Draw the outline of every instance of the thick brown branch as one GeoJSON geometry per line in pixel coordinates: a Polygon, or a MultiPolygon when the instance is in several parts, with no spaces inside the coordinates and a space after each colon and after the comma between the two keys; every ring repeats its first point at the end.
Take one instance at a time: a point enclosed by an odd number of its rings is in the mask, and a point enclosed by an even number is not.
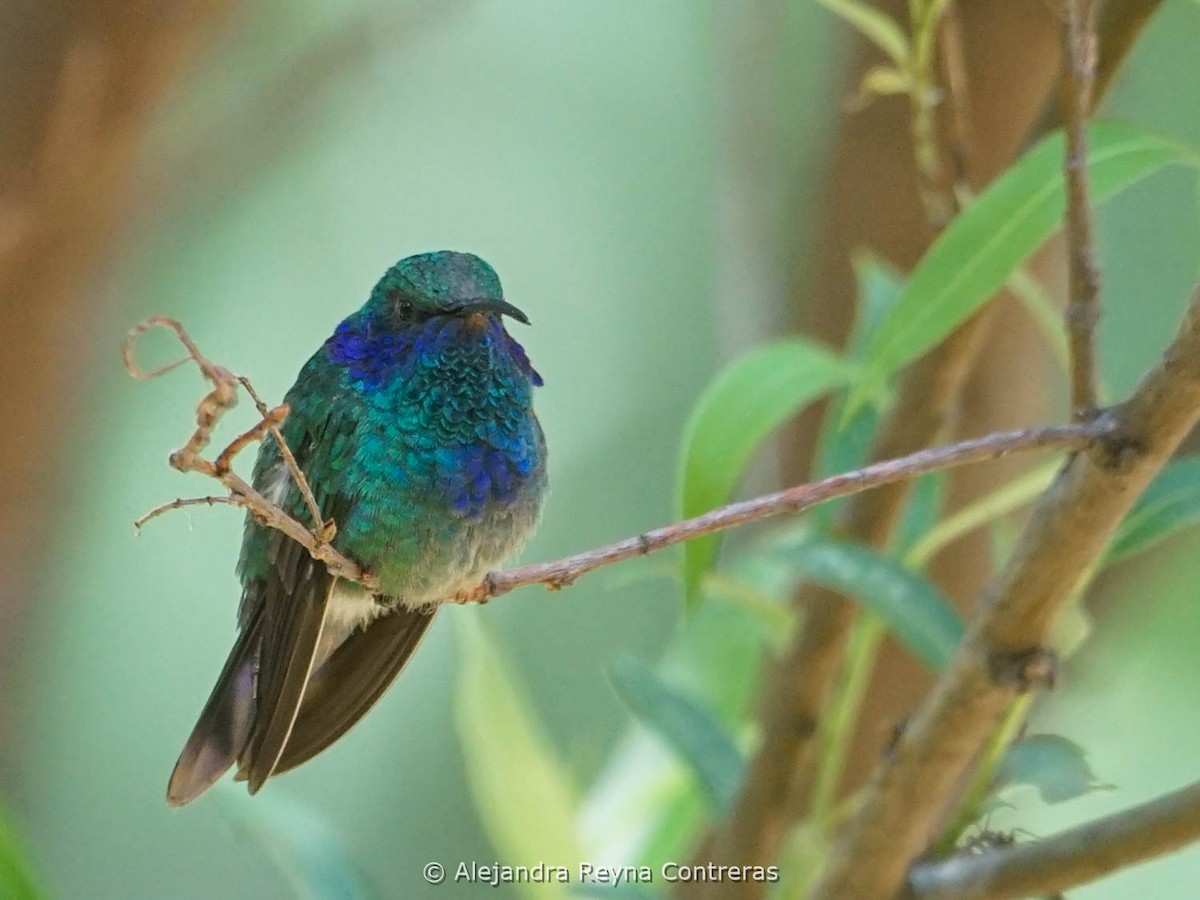
{"type": "MultiPolygon", "coordinates": [[[[788,786],[794,778],[793,797],[803,796],[814,768],[806,758],[811,749],[825,696],[838,668],[845,640],[856,615],[853,604],[833,592],[813,587],[804,590],[799,602],[806,614],[804,625],[782,656],[765,688],[762,742],[751,762],[735,804],[705,849],[706,856],[730,863],[773,863],[789,820],[788,786]]],[[[872,456],[877,459],[905,453],[934,442],[946,425],[986,333],[990,311],[987,307],[907,371],[898,393],[897,404],[885,422],[872,456]]],[[[1134,0],[1106,4],[1099,23],[1100,53],[1095,90],[1098,100],[1108,88],[1113,74],[1160,0],[1134,0]]],[[[902,483],[857,498],[849,504],[842,531],[847,536],[880,546],[890,536],[907,497],[908,484],[902,483]]],[[[758,897],[762,886],[749,882],[738,885],[709,886],[708,892],[723,897],[758,897]]],[[[1029,132],[1033,141],[1059,125],[1059,103],[1029,132]]],[[[684,894],[705,894],[704,884],[685,889],[684,894]]],[[[800,807],[793,799],[790,810],[800,807]]]]}
{"type": "Polygon", "coordinates": [[[1071,362],[1071,408],[1074,421],[1085,421],[1097,409],[1097,368],[1095,338],[1099,315],[1100,276],[1094,240],[1089,195],[1089,178],[1087,168],[1086,124],[1090,116],[1096,65],[1095,9],[1091,0],[1064,0],[1063,51],[1061,99],[1066,132],[1064,171],[1067,188],[1066,228],[1069,262],[1069,300],[1066,312],[1071,362]]]}
{"type": "MultiPolygon", "coordinates": [[[[805,793],[813,767],[802,762],[815,734],[825,696],[841,661],[843,644],[857,612],[854,603],[833,591],[810,585],[802,591],[801,604],[806,614],[804,626],[781,658],[766,688],[762,741],[750,764],[731,813],[718,831],[711,858],[725,862],[771,864],[787,826],[790,793],[805,793]]],[[[910,453],[938,439],[986,330],[987,310],[959,328],[948,340],[914,364],[904,378],[896,406],[885,422],[873,455],[881,459],[910,453]]],[[[860,496],[848,506],[841,534],[880,547],[887,541],[901,513],[911,485],[906,480],[860,496]]],[[[761,893],[761,885],[748,882],[710,886],[711,893],[739,891],[749,897],[761,893]]],[[[707,887],[697,884],[694,890],[703,893],[707,887]]]]}
{"type": "Polygon", "coordinates": [[[1003,900],[1007,898],[1051,895],[1093,881],[1110,873],[1177,850],[1200,839],[1200,783],[1196,783],[1148,802],[1043,839],[920,864],[911,871],[902,900],[1003,900]]]}
{"type": "Polygon", "coordinates": [[[1116,430],[1089,452],[1078,454],[1039,503],[1010,562],[985,591],[979,603],[979,613],[951,664],[865,790],[862,802],[837,844],[825,876],[811,896],[820,900],[854,900],[892,896],[899,889],[910,863],[927,846],[950,794],[1016,694],[1037,686],[1053,668],[1047,645],[1053,621],[1083,572],[1096,563],[1118,523],[1200,417],[1200,289],[1192,298],[1179,332],[1162,359],[1129,400],[1106,415],[1116,430]]]}

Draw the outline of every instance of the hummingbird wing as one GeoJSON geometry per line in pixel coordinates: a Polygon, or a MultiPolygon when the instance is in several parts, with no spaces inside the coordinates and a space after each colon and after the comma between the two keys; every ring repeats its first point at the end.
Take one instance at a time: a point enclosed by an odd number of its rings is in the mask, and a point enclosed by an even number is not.
{"type": "Polygon", "coordinates": [[[264,623],[259,650],[259,663],[254,720],[250,737],[238,759],[241,772],[248,780],[250,793],[254,794],[274,771],[286,744],[299,711],[318,651],[327,607],[336,579],[301,546],[276,530],[270,537],[268,556],[271,564],[266,578],[257,583],[259,594],[256,605],[264,610],[264,623]]]}
{"type": "Polygon", "coordinates": [[[417,611],[399,605],[394,611],[380,617],[369,626],[350,635],[322,666],[310,682],[294,726],[274,770],[277,774],[299,765],[323,750],[339,738],[369,710],[398,675],[421,641],[433,619],[437,607],[417,611]]]}
{"type": "Polygon", "coordinates": [[[260,606],[245,623],[210,696],[171,774],[167,794],[168,804],[181,807],[210,788],[229,768],[248,740],[254,716],[254,681],[262,623],[260,606]]]}
{"type": "MultiPolygon", "coordinates": [[[[335,579],[299,545],[284,535],[249,518],[241,564],[245,587],[239,612],[240,634],[216,685],[173,771],[168,788],[168,803],[179,806],[201,795],[237,761],[240,775],[249,779],[251,793],[257,791],[274,770],[299,710],[320,643],[326,611],[335,579]]],[[[353,505],[340,491],[336,478],[313,481],[314,457],[325,434],[351,433],[354,426],[336,404],[327,403],[325,416],[304,415],[315,406],[293,403],[294,413],[284,422],[283,435],[306,477],[320,486],[322,516],[342,521],[353,505]]],[[[261,447],[254,474],[254,486],[279,506],[298,508],[297,491],[273,441],[267,439],[261,447]]]]}
{"type": "MultiPolygon", "coordinates": [[[[319,660],[326,614],[337,579],[302,547],[281,532],[249,522],[248,537],[265,557],[266,567],[258,566],[258,577],[247,581],[240,617],[244,620],[260,607],[264,623],[259,646],[255,715],[249,737],[238,755],[238,778],[247,780],[250,793],[256,793],[276,769],[304,699],[308,683],[319,660]],[[257,539],[249,536],[259,528],[257,539]]],[[[345,398],[339,379],[323,372],[320,352],[309,361],[286,399],[293,410],[282,426],[283,436],[316,496],[321,516],[343,524],[353,507],[353,499],[345,494],[337,467],[330,464],[331,447],[355,431],[355,412],[345,398]]],[[[255,487],[306,523],[309,519],[289,470],[273,442],[264,441],[254,472],[255,487]]]]}

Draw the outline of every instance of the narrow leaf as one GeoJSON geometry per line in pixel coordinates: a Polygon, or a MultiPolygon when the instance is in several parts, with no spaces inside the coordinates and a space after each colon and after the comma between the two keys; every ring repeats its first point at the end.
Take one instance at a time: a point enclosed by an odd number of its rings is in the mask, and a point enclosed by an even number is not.
{"type": "MultiPolygon", "coordinates": [[[[502,861],[508,864],[532,864],[543,860],[569,866],[587,856],[579,851],[575,826],[577,803],[569,781],[526,696],[479,621],[477,610],[456,610],[460,655],[455,705],[455,717],[469,784],[481,821],[502,861]]],[[[568,895],[568,886],[552,882],[516,884],[523,896],[534,898],[561,898],[568,895]]]]}
{"type": "Polygon", "coordinates": [[[34,873],[15,828],[9,819],[5,810],[0,806],[0,897],[15,900],[39,900],[47,896],[34,873]]]}
{"type": "Polygon", "coordinates": [[[221,810],[230,821],[261,848],[297,895],[315,900],[381,900],[386,894],[375,884],[330,823],[315,810],[276,791],[252,799],[234,783],[226,781],[217,786],[221,810]]]}
{"type": "Polygon", "coordinates": [[[903,558],[919,540],[933,528],[936,523],[943,504],[946,486],[946,478],[944,472],[931,472],[917,479],[912,491],[911,498],[905,506],[901,520],[890,545],[898,556],[903,558]]]}
{"type": "Polygon", "coordinates": [[[909,48],[907,35],[896,21],[878,9],[859,0],[817,0],[818,3],[845,20],[892,59],[898,68],[903,69],[907,67],[909,48]]]}
{"type": "MultiPolygon", "coordinates": [[[[843,397],[831,405],[825,416],[818,440],[816,472],[823,477],[857,468],[865,463],[881,416],[873,404],[865,406],[848,418],[842,416],[845,401],[843,397]]],[[[855,320],[847,343],[846,356],[849,361],[859,364],[865,357],[865,352],[876,327],[901,293],[902,281],[898,273],[875,256],[865,253],[855,254],[853,262],[857,285],[855,320]]],[[[820,505],[812,511],[810,519],[819,533],[827,533],[845,500],[820,505]]]]}
{"type": "Polygon", "coordinates": [[[861,104],[865,102],[874,96],[889,96],[908,93],[911,89],[911,80],[908,74],[891,65],[881,65],[870,68],[864,75],[859,84],[858,92],[855,102],[861,104]]]}
{"type": "MultiPolygon", "coordinates": [[[[778,426],[802,407],[833,388],[848,382],[853,370],[824,347],[809,341],[796,339],[775,342],[755,348],[728,365],[707,388],[696,405],[684,433],[680,467],[679,493],[682,516],[696,516],[728,501],[753,453],[778,426]]],[[[715,559],[719,544],[716,535],[691,540],[685,547],[684,564],[685,589],[690,603],[695,600],[700,580],[715,559]]]]}
{"type": "Polygon", "coordinates": [[[1200,524],[1200,458],[1188,458],[1173,462],[1164,468],[1147,489],[1121,524],[1107,551],[1105,565],[1117,562],[1143,551],[1184,529],[1200,524]]]}
{"type": "Polygon", "coordinates": [[[711,803],[715,813],[722,813],[732,800],[741,779],[744,764],[741,754],[724,729],[710,713],[693,700],[662,680],[655,672],[632,658],[621,658],[613,664],[610,672],[613,683],[622,699],[642,722],[657,733],[690,767],[711,803]]]}
{"type": "MultiPolygon", "coordinates": [[[[848,409],[855,410],[895,371],[936,344],[994,295],[1025,259],[1060,227],[1065,204],[1062,173],[1063,135],[1059,131],[1039,143],[958,215],[928,251],[910,277],[901,296],[873,337],[865,376],[854,385],[848,409]]],[[[1093,203],[1103,202],[1120,191],[1171,164],[1197,165],[1197,155],[1181,145],[1135,126],[1106,120],[1089,127],[1089,169],[1093,203]]]]}
{"type": "Polygon", "coordinates": [[[1097,790],[1111,790],[1114,786],[1098,780],[1087,761],[1085,752],[1079,745],[1061,735],[1039,734],[1025,737],[1014,743],[1008,750],[997,768],[993,784],[993,796],[1007,788],[1023,785],[1034,786],[1045,803],[1056,804],[1097,790]]]}
{"type": "Polygon", "coordinates": [[[805,544],[779,550],[787,562],[813,581],[845,593],[879,616],[898,640],[935,671],[940,671],[948,663],[964,633],[962,621],[943,595],[932,583],[903,567],[896,561],[860,544],[831,540],[814,540],[805,544]]]}

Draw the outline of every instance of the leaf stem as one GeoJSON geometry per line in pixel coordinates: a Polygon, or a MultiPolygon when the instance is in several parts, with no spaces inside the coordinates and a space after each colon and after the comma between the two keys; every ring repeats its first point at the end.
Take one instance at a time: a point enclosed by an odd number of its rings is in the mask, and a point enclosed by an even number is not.
{"type": "Polygon", "coordinates": [[[865,610],[855,621],[847,641],[847,649],[839,675],[832,688],[832,696],[822,721],[817,743],[818,771],[813,788],[810,815],[812,823],[818,828],[827,827],[844,771],[846,757],[860,708],[870,681],[879,646],[886,633],[886,625],[878,615],[865,610]]]}

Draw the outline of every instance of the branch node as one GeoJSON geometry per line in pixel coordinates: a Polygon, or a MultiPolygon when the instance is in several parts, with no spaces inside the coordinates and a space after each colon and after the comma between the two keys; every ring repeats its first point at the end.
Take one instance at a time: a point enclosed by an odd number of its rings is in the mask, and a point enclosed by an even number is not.
{"type": "Polygon", "coordinates": [[[576,575],[565,572],[560,572],[547,579],[545,583],[547,590],[552,591],[558,591],[570,586],[576,580],[576,575]]]}
{"type": "Polygon", "coordinates": [[[497,592],[497,586],[493,572],[488,572],[480,583],[474,587],[460,592],[452,598],[452,602],[465,605],[473,603],[486,604],[497,592]]]}
{"type": "Polygon", "coordinates": [[[786,725],[787,731],[795,738],[801,740],[808,740],[816,735],[818,728],[818,721],[812,716],[802,712],[795,715],[789,716],[786,725]]]}
{"type": "Polygon", "coordinates": [[[895,759],[900,744],[907,730],[911,717],[907,716],[893,724],[889,732],[888,738],[883,748],[882,755],[883,759],[890,762],[895,759]]]}
{"type": "Polygon", "coordinates": [[[1125,430],[1120,427],[1117,417],[1101,415],[1101,420],[1107,420],[1105,430],[1092,445],[1090,449],[1090,456],[1095,465],[1104,471],[1114,475],[1120,475],[1131,470],[1143,456],[1146,449],[1141,442],[1134,438],[1125,430]]]}
{"type": "Polygon", "coordinates": [[[992,652],[987,661],[989,673],[995,682],[1020,694],[1035,689],[1052,689],[1056,683],[1059,665],[1058,654],[1052,647],[1039,646],[1018,651],[992,652]]]}

